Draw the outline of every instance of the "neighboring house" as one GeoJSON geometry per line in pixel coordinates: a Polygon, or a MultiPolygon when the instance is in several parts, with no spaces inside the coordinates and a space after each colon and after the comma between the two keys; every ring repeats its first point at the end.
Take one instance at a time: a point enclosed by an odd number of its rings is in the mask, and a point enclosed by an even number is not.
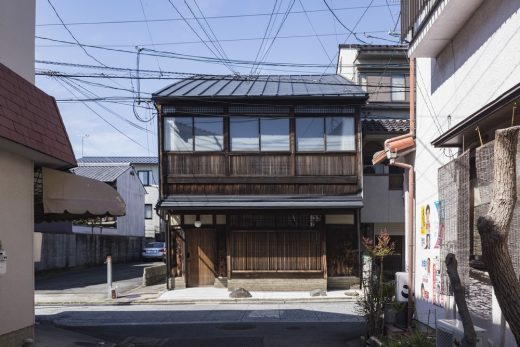
{"type": "Polygon", "coordinates": [[[125,164],[130,165],[134,168],[146,191],[144,206],[145,230],[145,237],[150,240],[164,241],[164,232],[161,228],[161,220],[155,211],[155,207],[159,199],[159,181],[158,158],[149,156],[139,157],[99,157],[85,157],[77,159],[80,164],[125,164]]]}
{"type": "Polygon", "coordinates": [[[385,268],[389,274],[395,272],[404,270],[405,249],[404,176],[401,168],[381,164],[373,165],[372,160],[373,155],[382,148],[385,141],[390,138],[407,133],[409,129],[409,68],[406,47],[395,45],[368,45],[346,44],[339,46],[339,54],[337,72],[358,84],[370,95],[367,103],[361,110],[363,157],[363,199],[364,205],[361,211],[361,228],[364,235],[371,238],[385,230],[391,235],[396,247],[396,251],[400,255],[388,257],[385,261],[385,268]]]}
{"type": "MultiPolygon", "coordinates": [[[[515,342],[502,317],[482,262],[479,236],[476,230],[476,218],[486,212],[491,195],[492,177],[492,149],[495,130],[519,123],[513,117],[513,108],[520,97],[520,76],[518,68],[520,61],[520,2],[504,0],[488,1],[445,0],[419,1],[403,0],[401,4],[401,38],[409,42],[408,54],[416,63],[417,116],[416,151],[415,160],[408,161],[415,166],[416,181],[414,285],[418,320],[436,327],[433,317],[442,318],[453,317],[453,298],[450,294],[444,259],[449,251],[457,255],[460,276],[466,289],[468,303],[475,325],[484,328],[495,346],[513,346],[515,342]]],[[[518,219],[514,217],[511,228],[517,232],[510,233],[510,251],[515,269],[520,274],[520,236],[518,232],[518,219]]]]}
{"type": "Polygon", "coordinates": [[[360,212],[362,205],[362,176],[360,107],[366,103],[367,95],[359,86],[339,75],[259,76],[252,77],[214,76],[188,77],[155,93],[152,98],[159,110],[159,137],[160,193],[159,212],[168,222],[167,243],[171,257],[167,258],[168,274],[176,279],[168,282],[170,286],[186,286],[225,285],[257,290],[307,290],[359,282],[360,212]]]}
{"type": "Polygon", "coordinates": [[[72,227],[72,232],[77,233],[109,235],[145,237],[144,222],[144,197],[146,192],[133,167],[128,165],[112,164],[100,164],[78,163],[79,166],[71,170],[74,174],[107,183],[115,189],[121,196],[126,204],[126,215],[115,218],[109,217],[103,219],[99,222],[95,221],[88,221],[88,225],[74,223],[72,227]]]}
{"type": "MultiPolygon", "coordinates": [[[[115,213],[124,213],[124,205],[117,201],[117,194],[108,196],[100,195],[96,208],[85,191],[77,190],[75,196],[67,195],[69,185],[57,188],[52,184],[58,176],[78,187],[84,188],[85,180],[75,180],[75,176],[56,170],[66,170],[77,165],[70,142],[54,98],[34,86],[34,58],[35,0],[10,1],[0,0],[0,193],[0,250],[3,255],[0,266],[0,346],[21,346],[29,339],[33,339],[34,313],[34,263],[39,257],[39,247],[33,248],[35,241],[34,222],[47,218],[67,218],[67,210],[84,217],[87,211],[107,207],[115,213]],[[106,202],[113,202],[113,210],[106,202]]],[[[88,180],[93,191],[106,193],[108,186],[88,180]]]]}

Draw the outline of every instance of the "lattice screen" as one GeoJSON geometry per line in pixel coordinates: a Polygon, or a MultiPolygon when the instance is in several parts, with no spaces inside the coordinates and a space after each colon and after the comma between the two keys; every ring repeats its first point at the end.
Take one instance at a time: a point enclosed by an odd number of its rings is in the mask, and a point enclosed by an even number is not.
{"type": "MultiPolygon", "coordinates": [[[[441,266],[441,276],[443,283],[448,283],[444,259],[448,253],[454,253],[457,257],[459,274],[463,283],[467,285],[469,278],[470,233],[470,169],[469,162],[470,154],[468,150],[467,152],[440,168],[438,177],[439,197],[441,207],[444,211],[445,234],[441,246],[440,258],[441,266]]],[[[449,287],[446,285],[442,287],[446,290],[449,287]]]]}

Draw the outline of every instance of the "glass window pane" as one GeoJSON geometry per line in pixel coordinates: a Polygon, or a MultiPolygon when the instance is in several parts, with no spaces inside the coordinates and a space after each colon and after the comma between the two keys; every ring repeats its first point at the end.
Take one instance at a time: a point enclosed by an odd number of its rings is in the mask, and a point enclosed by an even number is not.
{"type": "Polygon", "coordinates": [[[151,204],[145,204],[145,219],[152,219],[153,208],[151,204]]]}
{"type": "Polygon", "coordinates": [[[195,135],[195,151],[222,151],[224,147],[223,146],[223,117],[194,117],[195,135]]]}
{"type": "Polygon", "coordinates": [[[169,118],[164,118],[164,151],[193,151],[193,130],[192,117],[177,117],[173,118],[167,117],[169,118]]]}
{"type": "Polygon", "coordinates": [[[265,118],[261,118],[260,122],[261,138],[261,151],[290,151],[289,126],[289,119],[265,118]]]}
{"type": "Polygon", "coordinates": [[[296,151],[322,151],[325,149],[324,144],[324,131],[323,118],[319,117],[311,117],[307,118],[296,118],[296,151]]]}
{"type": "Polygon", "coordinates": [[[395,101],[405,101],[405,77],[403,76],[392,76],[392,100],[395,101]]]}
{"type": "Polygon", "coordinates": [[[327,117],[326,120],[327,147],[327,151],[346,151],[355,150],[355,126],[353,117],[327,117]]]}
{"type": "Polygon", "coordinates": [[[258,122],[258,118],[254,117],[230,117],[230,133],[231,151],[259,151],[258,122]]]}
{"type": "Polygon", "coordinates": [[[150,171],[138,171],[138,176],[141,181],[142,184],[146,186],[150,185],[150,171]]]}

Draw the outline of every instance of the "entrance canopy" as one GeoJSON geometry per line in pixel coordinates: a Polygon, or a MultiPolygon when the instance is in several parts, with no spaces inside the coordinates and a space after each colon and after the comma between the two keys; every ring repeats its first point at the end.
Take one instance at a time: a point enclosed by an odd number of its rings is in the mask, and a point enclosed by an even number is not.
{"type": "Polygon", "coordinates": [[[38,195],[41,194],[41,202],[43,209],[43,219],[60,220],[66,220],[104,216],[121,216],[125,215],[126,204],[118,192],[106,183],[96,180],[64,172],[46,168],[42,168],[41,177],[41,189],[38,189],[38,178],[35,185],[35,204],[39,203],[38,195]]]}
{"type": "Polygon", "coordinates": [[[361,195],[335,196],[272,196],[268,195],[256,196],[247,195],[237,196],[191,196],[172,196],[160,201],[158,207],[164,210],[186,211],[199,210],[215,210],[238,209],[318,209],[316,208],[331,209],[360,208],[364,207],[361,195]]]}

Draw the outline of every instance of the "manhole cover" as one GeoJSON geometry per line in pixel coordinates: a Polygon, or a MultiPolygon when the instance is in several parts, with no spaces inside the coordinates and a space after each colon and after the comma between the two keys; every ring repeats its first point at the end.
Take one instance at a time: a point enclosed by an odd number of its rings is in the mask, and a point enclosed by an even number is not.
{"type": "Polygon", "coordinates": [[[256,326],[252,324],[226,324],[218,326],[217,325],[217,329],[224,330],[252,330],[256,328],[256,326]]]}

